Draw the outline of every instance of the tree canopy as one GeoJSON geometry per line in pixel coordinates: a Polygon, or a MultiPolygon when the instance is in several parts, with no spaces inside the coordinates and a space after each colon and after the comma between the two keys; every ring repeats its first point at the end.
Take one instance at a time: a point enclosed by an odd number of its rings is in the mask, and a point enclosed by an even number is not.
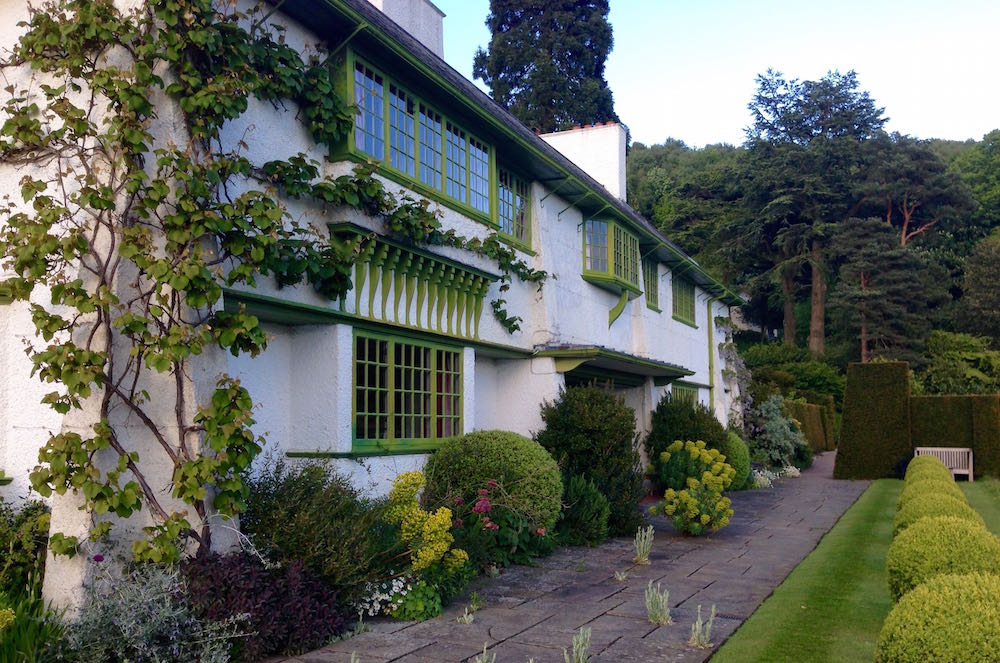
{"type": "Polygon", "coordinates": [[[475,55],[473,73],[488,86],[494,99],[528,126],[545,133],[570,128],[574,125],[619,120],[614,110],[613,97],[604,76],[605,63],[613,45],[612,29],[607,19],[609,8],[609,0],[491,0],[487,21],[492,37],[487,49],[479,49],[475,55]]]}

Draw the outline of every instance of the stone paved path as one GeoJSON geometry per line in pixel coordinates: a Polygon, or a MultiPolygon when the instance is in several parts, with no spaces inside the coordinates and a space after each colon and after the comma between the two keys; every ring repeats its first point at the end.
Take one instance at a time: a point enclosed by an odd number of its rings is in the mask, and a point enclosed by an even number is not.
{"type": "Polygon", "coordinates": [[[706,661],[713,649],[697,650],[686,645],[699,603],[706,618],[713,603],[718,609],[711,640],[717,647],[738,627],[809,552],[865,489],[869,482],[832,480],[833,452],[817,456],[813,467],[797,478],[780,480],[770,489],[738,492],[732,496],[735,515],[727,527],[710,537],[692,538],[676,534],[664,518],[652,519],[656,529],[650,566],[633,566],[632,540],[618,538],[596,549],[565,548],[533,567],[513,567],[497,579],[479,578],[472,587],[485,602],[472,624],[457,624],[456,619],[466,604],[459,600],[437,618],[420,623],[379,622],[372,625],[374,630],[286,662],[347,663],[354,651],[363,663],[409,662],[434,663],[469,661],[487,644],[497,663],[563,662],[563,650],[581,626],[591,627],[591,662],[706,661]],[[669,590],[674,623],[663,627],[648,623],[643,594],[650,580],[669,590]],[[615,581],[614,570],[629,572],[625,582],[615,581]]]}

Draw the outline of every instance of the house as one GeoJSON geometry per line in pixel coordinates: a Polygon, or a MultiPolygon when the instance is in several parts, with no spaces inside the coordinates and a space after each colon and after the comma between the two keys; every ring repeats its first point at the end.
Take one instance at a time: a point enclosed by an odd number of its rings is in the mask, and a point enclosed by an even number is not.
{"type": "MultiPolygon", "coordinates": [[[[357,105],[353,132],[329,151],[315,143],[292,107],[250,100],[248,111],[223,129],[223,148],[246,142],[245,153],[255,164],[303,153],[320,163],[323,176],[349,174],[358,163],[371,163],[388,190],[429,202],[446,228],[466,237],[484,239],[494,234],[531,268],[548,273],[544,282],[504,281],[495,260],[453,247],[418,245],[387,232],[382,222],[351,209],[287,200],[292,217],[345,238],[375,234],[355,266],[351,293],[334,303],[303,287],[283,289],[262,280],[255,289],[226,289],[225,308],[246,309],[265,323],[269,349],[256,359],[205,353],[191,381],[213,384],[221,372],[237,376],[259,404],[256,429],[267,435],[271,452],[292,457],[330,457],[360,485],[382,493],[398,473],[421,467],[426,454],[445,438],[478,429],[506,429],[529,435],[541,427],[539,406],[567,386],[598,381],[612,386],[636,412],[639,430],[648,430],[649,413],[665,391],[707,404],[724,420],[734,396],[724,384],[716,320],[742,301],[625,203],[625,129],[611,122],[538,137],[442,60],[442,13],[423,0],[286,0],[269,19],[286,24],[285,40],[304,52],[321,41],[339,73],[338,92],[357,105]]],[[[0,467],[14,480],[3,495],[23,495],[39,444],[66,423],[38,401],[48,389],[32,379],[18,339],[31,332],[28,308],[18,304],[0,308],[0,467]]],[[[2,172],[0,181],[14,187],[17,173],[2,172]]]]}

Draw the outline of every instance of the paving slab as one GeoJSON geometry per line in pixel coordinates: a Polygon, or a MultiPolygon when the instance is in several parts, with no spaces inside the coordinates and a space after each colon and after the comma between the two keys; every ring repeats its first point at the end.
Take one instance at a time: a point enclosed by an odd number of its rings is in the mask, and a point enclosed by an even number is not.
{"type": "Polygon", "coordinates": [[[649,565],[634,565],[631,539],[616,539],[596,548],[563,549],[531,566],[512,567],[496,578],[478,578],[469,590],[477,592],[485,604],[470,625],[454,621],[464,610],[462,598],[437,618],[420,623],[374,620],[371,631],[296,658],[274,659],[269,663],[346,663],[355,652],[363,663],[441,663],[473,661],[485,644],[498,663],[563,662],[563,652],[581,626],[590,628],[592,663],[658,661],[698,662],[707,660],[809,552],[869,485],[864,481],[833,481],[834,452],[816,455],[813,466],[796,478],[779,479],[772,488],[731,494],[735,514],[727,527],[707,537],[690,537],[674,532],[666,518],[650,518],[656,531],[649,565]],[[673,624],[658,626],[648,623],[643,595],[650,580],[669,592],[673,624]],[[699,604],[706,620],[713,604],[717,609],[710,647],[699,649],[687,644],[699,604]],[[625,581],[616,581],[614,571],[628,571],[625,581]]]}

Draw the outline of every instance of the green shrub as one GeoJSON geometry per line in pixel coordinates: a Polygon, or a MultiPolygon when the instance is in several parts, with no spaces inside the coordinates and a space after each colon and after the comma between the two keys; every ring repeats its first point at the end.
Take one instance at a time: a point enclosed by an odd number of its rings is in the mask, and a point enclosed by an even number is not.
{"type": "Polygon", "coordinates": [[[839,445],[835,463],[834,477],[838,479],[877,479],[897,476],[897,466],[911,456],[909,405],[910,392],[909,371],[906,362],[886,362],[882,363],[851,364],[848,368],[839,445]]]}
{"type": "Polygon", "coordinates": [[[733,491],[741,490],[747,487],[747,483],[750,473],[750,460],[748,446],[736,432],[728,431],[726,443],[719,450],[726,458],[726,462],[733,468],[734,472],[733,480],[729,489],[733,491]]]}
{"type": "Polygon", "coordinates": [[[397,570],[383,566],[399,552],[395,529],[387,524],[383,516],[384,503],[364,499],[346,477],[337,473],[331,464],[313,463],[293,467],[279,460],[248,479],[249,493],[246,512],[241,515],[241,529],[268,559],[287,565],[299,560],[337,591],[340,598],[348,603],[356,602],[365,583],[373,582],[397,570]]]}
{"type": "Polygon", "coordinates": [[[30,578],[41,579],[44,575],[45,560],[49,530],[49,509],[44,503],[37,501],[29,501],[16,511],[0,497],[0,591],[12,595],[23,595],[26,591],[30,578]]]}
{"type": "Polygon", "coordinates": [[[959,447],[972,448],[976,475],[1000,476],[1000,394],[982,395],[943,395],[916,397],[911,398],[911,437],[913,446],[959,447]]]}
{"type": "Polygon", "coordinates": [[[798,457],[806,468],[811,462],[812,457],[807,444],[794,422],[784,414],[784,400],[779,396],[773,396],[751,410],[756,434],[747,442],[752,460],[776,468],[782,468],[791,465],[798,457]]]}
{"type": "Polygon", "coordinates": [[[912,589],[938,575],[953,573],[983,572],[1000,574],[1000,541],[983,526],[954,516],[936,516],[923,518],[909,526],[894,539],[888,549],[886,565],[890,594],[895,601],[912,589]]]}
{"type": "Polygon", "coordinates": [[[204,621],[197,618],[185,597],[178,569],[148,564],[135,567],[120,575],[104,568],[93,584],[89,585],[77,617],[67,628],[71,647],[78,660],[99,663],[116,663],[120,661],[197,661],[201,663],[223,663],[229,660],[229,652],[234,640],[240,635],[248,619],[242,618],[218,622],[204,621]]]}
{"type": "Polygon", "coordinates": [[[437,451],[429,457],[424,470],[427,482],[423,499],[426,506],[450,505],[457,497],[470,504],[476,501],[477,492],[494,480],[504,497],[505,506],[528,520],[532,526],[550,529],[554,526],[561,508],[562,485],[558,467],[550,454],[536,442],[515,433],[503,431],[479,431],[445,441],[437,451]]]}
{"type": "Polygon", "coordinates": [[[908,463],[904,477],[907,483],[926,478],[940,478],[944,480],[952,481],[953,479],[951,472],[940,459],[932,455],[923,455],[912,458],[908,463]]]}
{"type": "Polygon", "coordinates": [[[927,663],[937,661],[959,662],[984,661],[1000,661],[1000,578],[994,575],[973,573],[964,575],[941,575],[915,588],[904,596],[886,618],[877,641],[875,657],[876,663],[927,663]]]}
{"type": "Polygon", "coordinates": [[[593,546],[601,544],[607,539],[608,533],[609,506],[607,500],[592,481],[581,475],[574,475],[566,482],[565,505],[562,517],[556,526],[560,542],[575,546],[582,545],[593,546]]]}
{"type": "Polygon", "coordinates": [[[788,414],[797,424],[803,436],[813,451],[826,451],[826,437],[823,418],[823,408],[819,405],[789,400],[785,400],[785,407],[788,414]]]}
{"type": "Polygon", "coordinates": [[[677,489],[671,487],[666,490],[662,505],[650,507],[650,514],[668,516],[677,530],[693,535],[700,535],[710,531],[715,531],[727,525],[733,513],[730,500],[721,493],[731,485],[734,473],[733,467],[724,462],[722,455],[718,450],[706,448],[704,442],[676,441],[661,454],[662,465],[671,485],[679,485],[673,480],[677,475],[671,468],[688,473],[677,489]]]}
{"type": "Polygon", "coordinates": [[[0,591],[0,613],[3,613],[2,621],[7,622],[5,626],[0,626],[0,663],[20,663],[26,661],[34,663],[45,663],[68,660],[67,645],[65,634],[65,624],[62,619],[62,612],[54,610],[44,602],[40,595],[40,587],[33,587],[30,592],[11,596],[0,591]]]}
{"type": "Polygon", "coordinates": [[[813,358],[807,349],[794,346],[780,342],[757,343],[746,348],[740,353],[748,368],[754,369],[759,367],[774,366],[809,361],[813,358]]]}
{"type": "Polygon", "coordinates": [[[612,535],[631,535],[642,521],[637,505],[643,496],[642,477],[635,425],[635,412],[624,404],[624,400],[608,390],[593,385],[565,389],[554,402],[542,404],[541,414],[545,427],[536,434],[536,440],[553,455],[565,475],[583,475],[592,481],[608,500],[610,512],[609,531],[612,535]]]}
{"type": "Polygon", "coordinates": [[[897,536],[903,531],[921,518],[935,516],[953,516],[964,519],[981,526],[985,526],[982,517],[970,506],[966,502],[947,495],[937,494],[926,494],[911,499],[897,511],[893,521],[893,537],[897,536]]]}
{"type": "Polygon", "coordinates": [[[726,430],[708,407],[700,403],[693,404],[686,400],[675,400],[670,393],[666,393],[661,399],[652,413],[650,431],[644,442],[646,452],[651,464],[650,473],[658,489],[680,486],[670,486],[662,482],[663,470],[660,466],[660,455],[677,440],[703,440],[707,447],[720,450],[727,444],[728,435],[726,430]]]}
{"type": "Polygon", "coordinates": [[[925,478],[911,482],[907,482],[897,501],[896,510],[900,510],[908,502],[918,497],[929,494],[949,496],[963,502],[967,502],[965,495],[955,482],[951,479],[945,480],[935,477],[925,478]]]}

